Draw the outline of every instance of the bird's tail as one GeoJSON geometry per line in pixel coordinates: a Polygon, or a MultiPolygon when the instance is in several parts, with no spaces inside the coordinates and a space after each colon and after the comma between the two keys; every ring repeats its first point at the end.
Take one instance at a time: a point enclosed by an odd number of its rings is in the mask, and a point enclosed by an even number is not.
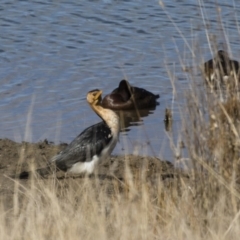
{"type": "Polygon", "coordinates": [[[36,173],[36,175],[37,175],[43,178],[52,173],[58,171],[58,170],[56,167],[55,169],[51,166],[50,165],[48,166],[47,167],[38,169],[33,172],[34,171],[24,171],[19,174],[18,178],[21,179],[27,179],[32,175],[36,173]]]}

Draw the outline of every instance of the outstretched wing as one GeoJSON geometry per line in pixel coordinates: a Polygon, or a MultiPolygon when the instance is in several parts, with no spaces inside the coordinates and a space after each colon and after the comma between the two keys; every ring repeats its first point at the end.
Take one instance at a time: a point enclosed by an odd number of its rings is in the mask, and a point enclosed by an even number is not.
{"type": "Polygon", "coordinates": [[[110,129],[105,122],[101,122],[87,128],[72,141],[64,150],[54,157],[53,156],[52,161],[55,161],[57,167],[62,170],[66,171],[73,166],[72,165],[78,162],[83,162],[90,161],[94,155],[99,155],[105,146],[108,145],[112,138],[111,130],[110,129]]]}

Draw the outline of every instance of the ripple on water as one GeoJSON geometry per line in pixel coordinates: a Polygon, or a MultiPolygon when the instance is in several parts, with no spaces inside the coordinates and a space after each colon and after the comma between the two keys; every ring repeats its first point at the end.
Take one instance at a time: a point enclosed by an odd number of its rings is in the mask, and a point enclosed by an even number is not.
{"type": "MultiPolygon", "coordinates": [[[[59,1],[2,1],[0,9],[1,13],[0,20],[1,31],[0,46],[1,85],[0,94],[0,126],[1,138],[6,137],[17,140],[37,141],[46,138],[52,141],[70,142],[73,138],[85,128],[101,120],[92,111],[87,104],[85,98],[88,91],[95,88],[103,89],[104,94],[111,92],[118,84],[121,79],[126,78],[133,85],[141,87],[160,95],[160,105],[153,111],[141,117],[128,116],[127,131],[121,134],[120,142],[113,153],[131,152],[161,156],[170,159],[172,156],[163,122],[165,107],[172,108],[174,116],[173,134],[176,142],[181,124],[179,108],[183,103],[183,97],[176,99],[172,87],[173,81],[181,95],[188,87],[187,77],[182,71],[182,64],[186,62],[192,64],[188,57],[191,53],[189,47],[193,47],[200,43],[202,50],[208,48],[201,12],[198,3],[192,2],[166,2],[163,10],[157,2],[139,1],[116,1],[112,0],[96,1],[59,1]]],[[[223,16],[233,51],[237,55],[238,47],[237,24],[239,17],[240,3],[235,2],[236,6],[232,8],[231,3],[222,0],[218,2],[223,16]]],[[[210,32],[222,37],[218,24],[218,13],[214,1],[206,2],[204,11],[211,26],[210,32]]],[[[204,50],[204,58],[208,58],[209,50],[204,50]]]]}

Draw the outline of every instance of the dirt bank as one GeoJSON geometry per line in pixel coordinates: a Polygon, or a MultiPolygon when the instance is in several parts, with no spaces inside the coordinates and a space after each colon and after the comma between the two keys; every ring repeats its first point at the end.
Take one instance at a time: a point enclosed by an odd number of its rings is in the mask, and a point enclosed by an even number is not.
{"type": "MultiPolygon", "coordinates": [[[[12,208],[13,202],[14,186],[17,180],[23,187],[28,187],[30,180],[20,180],[13,177],[18,175],[21,171],[29,171],[30,169],[42,167],[46,166],[47,160],[66,147],[67,144],[54,145],[46,140],[38,143],[29,143],[27,142],[17,143],[8,139],[0,139],[0,202],[2,201],[5,209],[12,208]]],[[[147,181],[156,181],[156,179],[162,179],[163,181],[173,179],[181,173],[169,162],[152,157],[146,157],[130,155],[124,156],[112,156],[108,159],[100,164],[97,169],[97,172],[94,177],[89,178],[90,180],[98,178],[103,183],[111,183],[108,188],[108,192],[112,191],[113,182],[116,181],[122,184],[126,180],[126,176],[130,176],[136,181],[141,178],[147,181]]],[[[46,179],[40,179],[40,181],[44,181],[47,185],[51,178],[56,177],[60,182],[62,181],[66,185],[70,184],[73,179],[79,183],[87,177],[67,176],[63,172],[59,172],[56,176],[51,175],[46,179]]]]}

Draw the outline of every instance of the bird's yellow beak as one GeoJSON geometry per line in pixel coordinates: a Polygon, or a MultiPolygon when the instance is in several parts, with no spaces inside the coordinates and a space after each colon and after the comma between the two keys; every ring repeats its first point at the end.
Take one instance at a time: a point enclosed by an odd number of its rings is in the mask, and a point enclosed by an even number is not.
{"type": "Polygon", "coordinates": [[[99,99],[100,98],[102,94],[102,90],[98,90],[100,91],[96,94],[96,99],[99,99]]]}

